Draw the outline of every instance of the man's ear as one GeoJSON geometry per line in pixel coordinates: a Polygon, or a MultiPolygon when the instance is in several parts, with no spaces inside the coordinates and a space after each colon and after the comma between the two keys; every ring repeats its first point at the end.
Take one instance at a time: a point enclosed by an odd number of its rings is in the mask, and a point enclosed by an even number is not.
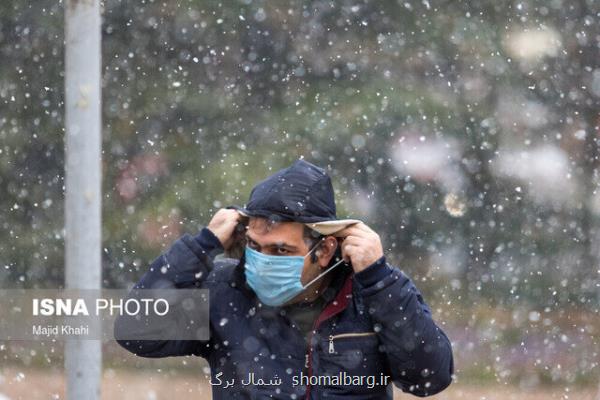
{"type": "Polygon", "coordinates": [[[338,244],[337,239],[333,236],[327,236],[323,238],[319,246],[315,251],[315,255],[317,256],[317,260],[320,268],[326,268],[329,264],[333,256],[335,255],[338,244]]]}

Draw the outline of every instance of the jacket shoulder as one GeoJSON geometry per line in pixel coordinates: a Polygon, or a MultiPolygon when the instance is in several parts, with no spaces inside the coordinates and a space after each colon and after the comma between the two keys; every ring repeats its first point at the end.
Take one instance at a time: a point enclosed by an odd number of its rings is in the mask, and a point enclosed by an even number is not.
{"type": "Polygon", "coordinates": [[[206,283],[210,284],[227,283],[231,283],[235,281],[236,275],[235,277],[236,268],[239,264],[239,260],[232,258],[221,257],[223,258],[214,259],[213,263],[214,267],[209,274],[206,280],[206,283]]]}

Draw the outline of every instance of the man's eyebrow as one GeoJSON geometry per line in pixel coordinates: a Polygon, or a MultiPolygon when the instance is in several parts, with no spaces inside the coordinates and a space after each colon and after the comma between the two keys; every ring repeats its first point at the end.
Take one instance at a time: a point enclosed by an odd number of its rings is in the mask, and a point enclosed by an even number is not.
{"type": "MultiPolygon", "coordinates": [[[[276,247],[278,248],[283,247],[288,247],[288,248],[296,250],[298,248],[295,246],[291,245],[284,242],[275,242],[271,243],[267,243],[261,247],[276,247]]],[[[245,235],[247,239],[253,242],[258,244],[254,239],[253,240],[247,232],[245,235]]]]}

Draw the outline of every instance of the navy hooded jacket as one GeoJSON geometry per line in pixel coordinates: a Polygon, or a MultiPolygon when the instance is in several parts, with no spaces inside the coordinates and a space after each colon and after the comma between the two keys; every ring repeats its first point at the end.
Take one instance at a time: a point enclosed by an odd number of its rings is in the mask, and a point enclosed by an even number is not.
{"type": "MultiPolygon", "coordinates": [[[[219,240],[209,229],[203,228],[197,236],[185,235],[176,241],[167,251],[157,258],[134,288],[209,288],[210,304],[210,339],[206,341],[180,340],[117,340],[122,347],[141,357],[159,357],[195,355],[205,358],[210,365],[213,399],[392,399],[392,382],[402,390],[417,396],[428,396],[438,393],[451,383],[453,371],[453,357],[450,341],[432,319],[430,310],[412,281],[400,270],[389,265],[384,256],[356,275],[350,268],[337,267],[331,285],[336,295],[325,307],[314,323],[308,346],[301,332],[280,308],[267,306],[261,303],[245,282],[244,259],[214,258],[224,250],[219,240]],[[227,388],[226,382],[235,382],[227,388]]],[[[133,324],[132,317],[125,315],[115,321],[115,337],[119,337],[122,324],[133,324]]]]}

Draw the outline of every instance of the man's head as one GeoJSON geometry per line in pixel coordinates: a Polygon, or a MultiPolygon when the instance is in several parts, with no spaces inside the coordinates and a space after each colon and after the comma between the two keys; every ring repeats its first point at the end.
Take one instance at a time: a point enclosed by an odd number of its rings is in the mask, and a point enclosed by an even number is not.
{"type": "Polygon", "coordinates": [[[355,219],[338,219],[336,215],[336,207],[333,188],[330,177],[325,170],[304,160],[297,160],[292,165],[277,172],[256,184],[252,189],[248,203],[245,207],[229,206],[238,210],[243,216],[252,217],[261,217],[280,222],[297,222],[306,224],[315,231],[325,235],[330,235],[360,221],[355,219]]]}
{"type": "MultiPolygon", "coordinates": [[[[338,243],[336,237],[322,235],[299,222],[278,222],[260,217],[249,217],[246,235],[247,246],[265,255],[278,256],[305,256],[311,251],[310,256],[305,258],[301,276],[301,282],[304,286],[319,275],[329,264],[336,251],[338,243]]],[[[315,300],[330,283],[326,276],[290,300],[287,304],[298,302],[315,300]]]]}
{"type": "Polygon", "coordinates": [[[327,287],[331,279],[331,274],[319,275],[329,264],[336,252],[338,242],[334,234],[359,221],[350,219],[341,220],[337,218],[333,187],[330,178],[325,170],[304,160],[297,160],[292,165],[277,172],[256,184],[251,192],[249,201],[245,207],[232,206],[243,216],[249,218],[247,229],[248,246],[245,250],[246,277],[249,284],[265,304],[274,305],[303,301],[314,301],[327,287]]]}

